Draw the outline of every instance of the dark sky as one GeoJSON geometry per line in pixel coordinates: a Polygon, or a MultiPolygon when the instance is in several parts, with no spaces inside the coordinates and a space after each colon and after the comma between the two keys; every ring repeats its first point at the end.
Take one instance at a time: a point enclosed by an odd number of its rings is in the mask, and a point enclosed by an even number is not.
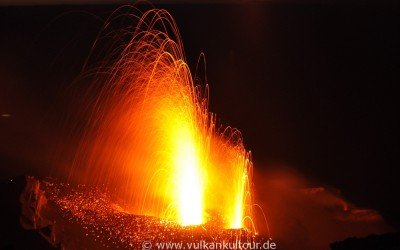
{"type": "MultiPolygon", "coordinates": [[[[389,223],[398,227],[400,223],[399,121],[399,50],[400,10],[398,5],[369,3],[351,4],[280,3],[276,2],[265,4],[199,4],[191,5],[177,4],[159,5],[172,13],[181,31],[189,66],[194,69],[199,53],[204,52],[207,59],[207,75],[211,91],[210,109],[218,114],[220,121],[241,129],[247,147],[252,150],[256,169],[263,169],[277,163],[291,166],[315,182],[341,189],[344,196],[356,204],[379,210],[389,223]]],[[[68,100],[63,99],[62,90],[76,78],[102,23],[94,16],[107,17],[117,6],[91,5],[70,6],[0,7],[0,113],[11,117],[0,117],[0,162],[3,176],[34,171],[28,165],[45,164],[38,159],[48,152],[45,144],[58,138],[53,121],[68,111],[68,100]]]]}

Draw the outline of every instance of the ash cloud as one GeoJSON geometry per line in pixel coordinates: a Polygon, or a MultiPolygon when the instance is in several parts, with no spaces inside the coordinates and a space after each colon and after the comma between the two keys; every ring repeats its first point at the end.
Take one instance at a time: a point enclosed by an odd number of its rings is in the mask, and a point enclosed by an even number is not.
{"type": "MultiPolygon", "coordinates": [[[[367,208],[362,208],[348,201],[342,194],[340,190],[331,187],[313,183],[292,169],[286,166],[275,166],[267,168],[271,170],[262,172],[255,170],[256,200],[262,207],[267,219],[272,239],[278,243],[279,249],[329,249],[329,244],[350,237],[361,237],[373,234],[379,234],[394,231],[384,220],[378,211],[367,208]]],[[[260,233],[268,234],[268,230],[260,211],[256,211],[256,219],[259,225],[260,233]]]]}

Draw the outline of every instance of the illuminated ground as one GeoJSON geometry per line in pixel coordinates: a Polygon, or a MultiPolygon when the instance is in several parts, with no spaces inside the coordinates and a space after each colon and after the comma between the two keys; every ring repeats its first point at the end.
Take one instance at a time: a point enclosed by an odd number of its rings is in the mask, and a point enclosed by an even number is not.
{"type": "Polygon", "coordinates": [[[26,189],[21,196],[22,208],[21,223],[25,229],[37,229],[53,246],[60,246],[70,249],[78,248],[101,249],[107,248],[140,249],[143,241],[150,241],[154,244],[158,242],[196,242],[202,240],[209,242],[234,242],[240,239],[243,242],[259,241],[261,238],[245,230],[227,230],[218,226],[216,221],[211,222],[206,225],[193,227],[183,227],[175,223],[162,220],[154,217],[133,215],[125,211],[119,206],[115,204],[105,192],[81,186],[73,188],[69,185],[50,180],[40,181],[32,177],[28,177],[26,189]]]}

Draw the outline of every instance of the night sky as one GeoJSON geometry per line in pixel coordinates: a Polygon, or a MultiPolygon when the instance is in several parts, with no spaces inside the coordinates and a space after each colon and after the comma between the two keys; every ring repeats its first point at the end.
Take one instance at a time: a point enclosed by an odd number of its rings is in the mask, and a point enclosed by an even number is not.
{"type": "MultiPolygon", "coordinates": [[[[394,4],[376,4],[372,2],[345,4],[332,2],[328,4],[277,2],[250,4],[164,4],[155,6],[166,8],[174,17],[180,29],[189,66],[194,70],[199,54],[204,51],[207,62],[207,77],[210,88],[210,110],[216,113],[223,124],[228,124],[241,129],[247,149],[252,151],[256,171],[278,164],[288,165],[314,182],[340,189],[345,198],[360,206],[375,209],[381,213],[390,225],[400,227],[399,112],[400,7],[394,4]]],[[[4,178],[18,174],[43,174],[50,147],[66,136],[56,128],[70,108],[63,91],[76,79],[102,22],[97,17],[106,18],[118,5],[0,7],[0,113],[11,117],[0,117],[0,172],[4,178]]]]}

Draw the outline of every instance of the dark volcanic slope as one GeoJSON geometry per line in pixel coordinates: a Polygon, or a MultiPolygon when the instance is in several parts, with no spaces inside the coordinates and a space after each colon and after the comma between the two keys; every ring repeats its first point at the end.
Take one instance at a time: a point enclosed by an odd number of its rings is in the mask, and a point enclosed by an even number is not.
{"type": "Polygon", "coordinates": [[[18,177],[0,182],[0,219],[1,223],[0,230],[0,249],[55,249],[55,248],[48,243],[44,238],[40,237],[36,230],[26,230],[21,227],[20,223],[21,205],[19,201],[19,198],[26,185],[26,179],[23,175],[18,177]]]}
{"type": "Polygon", "coordinates": [[[384,250],[396,250],[400,249],[400,232],[396,233],[391,233],[379,235],[371,235],[367,237],[363,238],[349,238],[345,240],[340,242],[336,242],[331,244],[331,250],[356,250],[360,249],[365,250],[378,250],[376,249],[384,250]]]}

